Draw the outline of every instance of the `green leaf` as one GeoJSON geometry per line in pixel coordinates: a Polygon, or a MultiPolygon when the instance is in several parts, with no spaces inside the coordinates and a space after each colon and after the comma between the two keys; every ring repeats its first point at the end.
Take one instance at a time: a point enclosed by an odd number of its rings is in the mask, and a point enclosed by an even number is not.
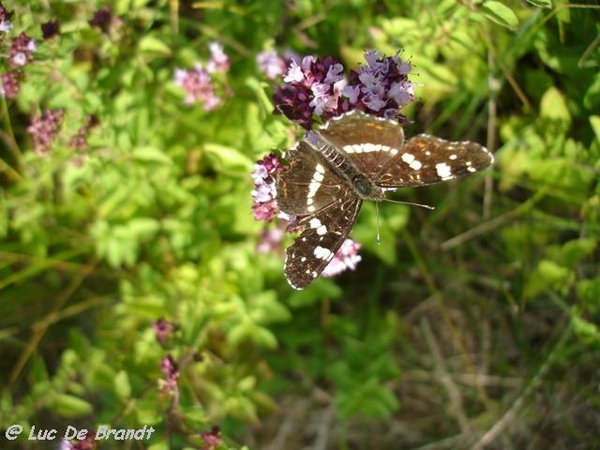
{"type": "Polygon", "coordinates": [[[529,3],[535,6],[543,8],[550,8],[552,7],[552,3],[551,0],[525,0],[529,3]]]}
{"type": "Polygon", "coordinates": [[[40,384],[49,381],[49,375],[43,358],[35,358],[33,361],[31,375],[32,381],[36,384],[40,384]]]}
{"type": "Polygon", "coordinates": [[[550,289],[556,289],[560,290],[568,285],[575,277],[574,271],[550,260],[544,259],[538,265],[531,273],[524,289],[523,296],[526,298],[531,298],[550,289]]]}
{"type": "Polygon", "coordinates": [[[250,300],[249,305],[251,309],[249,315],[255,322],[263,324],[279,322],[285,322],[290,320],[291,316],[289,311],[282,303],[278,301],[274,291],[266,291],[255,296],[250,300]]]}
{"type": "Polygon", "coordinates": [[[85,415],[91,413],[93,410],[92,404],[78,397],[67,394],[59,394],[54,397],[53,405],[54,411],[65,417],[76,417],[85,415]]]}
{"type": "Polygon", "coordinates": [[[575,313],[571,316],[571,321],[575,334],[586,341],[591,342],[598,342],[600,335],[597,325],[586,320],[581,317],[575,313]]]}
{"type": "Polygon", "coordinates": [[[246,342],[251,341],[262,347],[273,349],[277,347],[277,340],[273,332],[266,328],[257,325],[248,321],[244,321],[232,327],[228,333],[227,340],[234,346],[239,346],[246,342]]]}
{"type": "Polygon", "coordinates": [[[342,417],[349,417],[357,414],[363,417],[368,417],[385,419],[399,407],[399,403],[397,397],[391,392],[378,380],[372,377],[357,384],[351,389],[347,389],[340,393],[336,398],[336,403],[342,417]]]}
{"type": "Polygon", "coordinates": [[[274,333],[267,328],[262,327],[258,327],[254,334],[254,341],[261,347],[271,349],[276,349],[278,345],[276,337],[274,333]]]}
{"type": "Polygon", "coordinates": [[[242,420],[254,423],[258,422],[257,412],[256,407],[251,400],[245,397],[241,396],[231,397],[225,402],[225,408],[235,417],[237,417],[242,420]]]}
{"type": "Polygon", "coordinates": [[[483,3],[482,8],[485,16],[496,23],[511,29],[515,29],[518,25],[518,18],[512,9],[497,1],[487,1],[483,3]]]}
{"type": "Polygon", "coordinates": [[[589,279],[582,280],[577,283],[576,290],[578,296],[584,304],[589,305],[590,309],[593,309],[593,313],[597,315],[597,310],[600,309],[600,277],[591,280],[589,279]]]}
{"type": "Polygon", "coordinates": [[[173,164],[172,160],[163,150],[153,147],[144,147],[140,148],[135,148],[132,152],[133,158],[138,161],[143,162],[150,162],[164,164],[173,164]]]}
{"type": "Polygon", "coordinates": [[[161,56],[165,57],[170,56],[172,52],[170,47],[160,40],[150,35],[144,35],[139,41],[139,49],[141,53],[147,56],[161,56]]]}
{"type": "Polygon", "coordinates": [[[565,98],[559,90],[554,87],[552,87],[546,91],[543,96],[540,103],[540,116],[547,119],[563,122],[570,123],[571,117],[565,98]]]}
{"type": "Polygon", "coordinates": [[[583,100],[583,104],[588,110],[593,111],[598,111],[600,108],[600,75],[596,75],[590,84],[588,88],[586,89],[583,100]]]}
{"type": "Polygon", "coordinates": [[[593,115],[589,117],[590,124],[593,130],[597,140],[600,141],[600,116],[594,115],[593,115]]]}
{"type": "Polygon", "coordinates": [[[236,149],[234,148],[213,143],[208,143],[203,148],[204,152],[213,164],[216,170],[223,172],[249,172],[253,164],[251,160],[236,149]]]}
{"type": "Polygon", "coordinates": [[[123,400],[128,400],[131,396],[131,387],[128,376],[127,372],[122,370],[117,373],[114,381],[115,385],[115,391],[119,398],[123,400]]]}
{"type": "Polygon", "coordinates": [[[160,223],[155,219],[147,217],[139,217],[137,218],[133,218],[127,223],[127,227],[128,227],[131,234],[135,235],[139,240],[146,241],[153,237],[157,232],[160,228],[160,223]]]}
{"type": "Polygon", "coordinates": [[[592,238],[582,238],[569,241],[559,247],[553,247],[549,248],[546,254],[546,258],[564,266],[573,268],[584,258],[590,255],[595,251],[597,244],[597,240],[592,238]]]}
{"type": "Polygon", "coordinates": [[[186,422],[190,422],[197,425],[205,425],[210,420],[208,416],[206,411],[200,408],[194,407],[184,411],[184,415],[186,422]]]}

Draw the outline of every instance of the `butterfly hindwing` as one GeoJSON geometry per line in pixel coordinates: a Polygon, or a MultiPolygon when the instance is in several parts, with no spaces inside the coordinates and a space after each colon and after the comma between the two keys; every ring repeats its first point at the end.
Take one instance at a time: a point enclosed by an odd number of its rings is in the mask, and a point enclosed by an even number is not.
{"type": "Polygon", "coordinates": [[[295,239],[293,244],[286,249],[286,255],[284,271],[289,284],[296,289],[302,289],[314,281],[329,263],[345,240],[354,225],[363,201],[356,194],[348,197],[342,197],[335,203],[326,208],[322,209],[313,215],[305,217],[290,226],[304,226],[303,232],[295,239]]]}

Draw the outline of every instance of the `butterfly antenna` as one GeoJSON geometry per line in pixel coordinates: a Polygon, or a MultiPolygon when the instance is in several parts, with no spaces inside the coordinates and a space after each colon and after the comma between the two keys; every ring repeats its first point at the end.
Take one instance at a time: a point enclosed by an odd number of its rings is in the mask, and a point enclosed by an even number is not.
{"type": "Polygon", "coordinates": [[[376,228],[377,230],[376,241],[378,245],[381,243],[380,232],[379,213],[378,207],[379,203],[380,202],[375,202],[376,210],[376,228]]]}
{"type": "Polygon", "coordinates": [[[397,204],[401,204],[411,206],[421,207],[429,210],[433,210],[436,208],[430,205],[413,202],[402,201],[390,199],[385,199],[385,201],[397,204]]]}

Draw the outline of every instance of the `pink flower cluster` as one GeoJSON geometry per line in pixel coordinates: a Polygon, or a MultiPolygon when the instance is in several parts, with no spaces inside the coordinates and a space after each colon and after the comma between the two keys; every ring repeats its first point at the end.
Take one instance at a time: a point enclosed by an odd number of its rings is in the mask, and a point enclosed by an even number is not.
{"type": "Polygon", "coordinates": [[[216,93],[214,79],[213,75],[217,73],[225,73],[229,70],[230,62],[221,45],[213,41],[209,46],[211,57],[208,63],[204,64],[200,62],[196,63],[193,69],[176,69],[174,77],[174,83],[186,91],[185,103],[189,104],[200,103],[206,111],[214,110],[221,103],[221,99],[216,93]]]}
{"type": "Polygon", "coordinates": [[[271,221],[279,212],[275,198],[276,194],[274,181],[278,173],[285,169],[275,154],[269,154],[260,161],[255,164],[252,176],[254,180],[255,187],[251,194],[253,198],[253,211],[255,219],[259,221],[271,221]]]}
{"type": "MultiPolygon", "coordinates": [[[[14,38],[8,50],[7,63],[9,70],[5,73],[0,75],[0,95],[8,99],[14,99],[20,90],[20,84],[23,77],[23,68],[34,59],[32,53],[37,49],[35,41],[27,36],[24,31],[14,38]]],[[[9,30],[12,28],[7,19],[2,17],[6,17],[6,13],[3,7],[0,6],[0,30],[9,30]]]]}
{"type": "MultiPolygon", "coordinates": [[[[9,100],[15,98],[20,90],[20,83],[24,77],[23,68],[34,59],[32,54],[37,48],[34,40],[27,36],[26,32],[22,32],[13,38],[7,50],[3,49],[6,56],[8,71],[0,75],[0,95],[9,100]]],[[[13,13],[0,4],[0,43],[5,44],[5,36],[14,28],[11,20],[13,13]]]]}
{"type": "MultiPolygon", "coordinates": [[[[415,99],[413,83],[407,79],[412,66],[397,55],[388,57],[382,56],[372,49],[365,53],[366,65],[359,66],[358,70],[351,70],[346,78],[343,65],[330,56],[323,58],[316,58],[312,56],[306,56],[299,61],[293,60],[283,78],[283,83],[276,88],[273,98],[277,109],[290,119],[307,129],[311,129],[315,122],[325,122],[346,112],[357,109],[376,116],[404,120],[399,111],[415,99]]],[[[263,57],[261,67],[268,76],[278,72],[274,56],[270,55],[268,60],[263,57]]]]}
{"type": "Polygon", "coordinates": [[[49,151],[51,146],[58,134],[64,115],[64,109],[49,109],[44,111],[38,116],[33,119],[27,130],[31,136],[33,141],[33,150],[39,155],[46,155],[49,151]]]}

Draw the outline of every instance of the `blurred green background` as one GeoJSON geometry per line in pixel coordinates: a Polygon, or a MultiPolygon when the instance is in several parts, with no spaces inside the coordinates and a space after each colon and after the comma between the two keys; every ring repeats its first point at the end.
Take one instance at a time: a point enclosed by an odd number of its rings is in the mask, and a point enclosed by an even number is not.
{"type": "Polygon", "coordinates": [[[0,34],[2,75],[11,71],[11,41],[23,31],[37,43],[32,58],[20,71],[20,91],[13,99],[1,98],[0,181],[0,448],[58,448],[60,441],[27,441],[30,428],[45,429],[152,426],[157,430],[148,441],[96,441],[97,448],[312,449],[528,449],[600,447],[600,249],[600,4],[572,4],[562,1],[284,1],[131,1],[3,2],[14,28],[0,34]],[[378,206],[382,245],[378,245],[375,205],[366,203],[352,236],[363,245],[359,268],[334,279],[320,279],[304,291],[292,291],[283,277],[281,252],[257,253],[264,224],[254,221],[251,210],[252,166],[267,153],[291,146],[302,130],[273,113],[272,84],[258,69],[255,55],[268,49],[334,57],[354,69],[368,47],[391,56],[397,52],[412,63],[418,101],[403,112],[414,122],[404,128],[408,136],[427,131],[448,139],[472,139],[488,146],[497,158],[493,168],[463,180],[395,193],[392,198],[435,205],[435,211],[387,203],[378,206]],[[175,70],[209,60],[208,44],[221,42],[232,66],[214,81],[222,102],[212,111],[184,102],[186,92],[174,83],[175,70]],[[65,114],[48,151],[36,152],[28,128],[44,110],[61,108],[65,114]],[[83,148],[74,149],[71,141],[92,114],[97,119],[83,148]],[[160,364],[170,354],[180,374],[171,387],[160,364]],[[174,327],[165,341],[157,341],[155,322],[161,318],[174,327]],[[61,34],[43,39],[40,25],[58,20],[61,34]],[[24,434],[13,442],[4,431],[14,423],[24,426],[24,434]]]}

